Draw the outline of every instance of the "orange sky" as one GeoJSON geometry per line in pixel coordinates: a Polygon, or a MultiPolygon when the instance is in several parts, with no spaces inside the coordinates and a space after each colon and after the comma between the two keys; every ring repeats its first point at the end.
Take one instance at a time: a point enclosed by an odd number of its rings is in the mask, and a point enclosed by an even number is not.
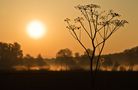
{"type": "Polygon", "coordinates": [[[138,46],[138,33],[137,29],[138,25],[137,26],[138,20],[138,14],[137,10],[138,6],[137,7],[138,0],[86,0],[0,0],[0,41],[5,42],[18,42],[20,43],[25,54],[29,53],[30,54],[34,56],[35,56],[40,53],[45,57],[54,57],[58,50],[62,49],[63,48],[70,48],[72,51],[77,52],[83,52],[83,50],[79,45],[71,36],[68,31],[65,27],[64,19],[67,17],[71,18],[76,17],[78,13],[74,8],[75,5],[82,4],[95,3],[99,5],[105,10],[113,9],[118,12],[122,14],[123,17],[129,21],[129,23],[125,28],[121,28],[118,32],[111,37],[108,42],[103,53],[108,53],[119,52],[125,49],[130,48],[136,46],[138,46]],[[46,28],[47,26],[47,31],[46,35],[42,38],[38,40],[33,39],[28,36],[26,32],[26,27],[29,22],[34,20],[38,20],[45,24],[46,28]]]}

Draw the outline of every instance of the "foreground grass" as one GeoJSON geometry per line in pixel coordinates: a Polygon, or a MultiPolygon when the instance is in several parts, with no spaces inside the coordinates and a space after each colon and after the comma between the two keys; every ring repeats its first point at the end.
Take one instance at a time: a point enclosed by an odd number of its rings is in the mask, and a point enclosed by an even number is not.
{"type": "MultiPolygon", "coordinates": [[[[62,71],[58,72],[50,71],[18,71],[20,72],[14,71],[9,71],[11,72],[5,71],[1,71],[0,74],[0,80],[1,84],[0,86],[0,90],[91,90],[90,75],[90,73],[86,71],[67,71],[69,72],[62,71]]],[[[137,81],[138,83],[138,72],[98,72],[96,83],[98,90],[138,90],[137,81]]]]}

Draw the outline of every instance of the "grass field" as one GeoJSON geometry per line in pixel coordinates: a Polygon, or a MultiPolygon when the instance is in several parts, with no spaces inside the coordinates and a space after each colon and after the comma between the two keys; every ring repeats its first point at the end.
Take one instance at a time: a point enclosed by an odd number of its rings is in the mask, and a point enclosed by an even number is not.
{"type": "MultiPolygon", "coordinates": [[[[90,76],[89,72],[82,71],[78,71],[60,72],[40,71],[21,72],[5,72],[1,71],[0,74],[0,90],[91,90],[90,77],[90,76]]],[[[99,72],[96,80],[97,90],[138,90],[138,72],[99,72]]]]}

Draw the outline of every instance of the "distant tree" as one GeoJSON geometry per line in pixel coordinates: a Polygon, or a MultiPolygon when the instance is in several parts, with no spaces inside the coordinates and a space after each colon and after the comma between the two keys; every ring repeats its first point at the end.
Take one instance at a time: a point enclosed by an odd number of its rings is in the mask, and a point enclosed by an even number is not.
{"type": "Polygon", "coordinates": [[[79,58],[80,57],[80,53],[77,52],[74,54],[75,58],[79,58]]]}
{"type": "Polygon", "coordinates": [[[126,70],[125,66],[120,66],[120,71],[126,71],[126,70]]]}
{"type": "Polygon", "coordinates": [[[46,64],[46,63],[41,55],[42,54],[39,54],[36,59],[36,62],[38,66],[45,66],[46,64]]]}
{"type": "Polygon", "coordinates": [[[104,11],[100,11],[100,6],[95,4],[89,4],[87,5],[79,5],[75,7],[77,9],[81,12],[82,16],[83,17],[78,17],[74,19],[75,23],[72,23],[70,19],[68,18],[65,19],[66,24],[67,22],[67,27],[69,31],[75,40],[83,47],[87,54],[90,61],[90,68],[91,74],[93,77],[95,71],[95,75],[98,70],[98,67],[99,61],[101,57],[101,55],[107,40],[121,27],[124,26],[125,23],[129,23],[125,20],[120,19],[120,17],[121,15],[117,13],[112,10],[108,11],[109,12],[104,11]],[[85,40],[90,41],[91,47],[90,49],[93,51],[92,56],[87,49],[87,45],[85,44],[83,40],[83,35],[85,39],[85,40]],[[93,73],[93,64],[94,58],[97,53],[98,57],[96,61],[96,67],[93,73]]]}
{"type": "Polygon", "coordinates": [[[70,49],[66,48],[67,49],[62,49],[57,52],[56,56],[57,58],[60,57],[72,57],[72,51],[70,49]]]}
{"type": "Polygon", "coordinates": [[[133,71],[135,64],[129,64],[128,72],[129,71],[133,71]]]}
{"type": "Polygon", "coordinates": [[[87,56],[88,58],[87,52],[88,52],[90,57],[91,55],[92,57],[93,51],[89,48],[88,48],[86,53],[86,51],[84,52],[84,56],[87,56]]]}
{"type": "MultiPolygon", "coordinates": [[[[89,58],[86,51],[83,52],[85,53],[81,55],[80,64],[81,62],[83,66],[83,62],[86,66],[86,63],[88,65],[90,63],[89,58]]],[[[88,51],[91,56],[93,52],[92,50],[88,48],[87,51],[88,51]]]]}
{"type": "Polygon", "coordinates": [[[121,65],[117,62],[115,62],[113,66],[112,71],[118,71],[118,67],[121,65]]]}
{"type": "Polygon", "coordinates": [[[57,52],[56,57],[56,63],[60,64],[61,65],[61,69],[66,68],[66,70],[67,70],[69,66],[71,70],[72,65],[73,67],[75,63],[73,60],[72,51],[70,49],[66,48],[67,49],[62,49],[57,52]]]}
{"type": "Polygon", "coordinates": [[[35,57],[36,67],[37,65],[39,69],[42,70],[48,70],[49,68],[49,66],[46,61],[41,55],[40,53],[37,57],[36,59],[35,57]]]}
{"type": "Polygon", "coordinates": [[[113,66],[113,62],[111,58],[110,57],[106,57],[103,63],[103,66],[106,66],[104,67],[109,66],[113,66]]]}
{"type": "Polygon", "coordinates": [[[138,57],[138,53],[137,55],[138,51],[138,47],[133,47],[135,48],[128,49],[123,52],[123,55],[125,59],[130,65],[128,66],[133,66],[134,64],[138,64],[138,59],[137,61],[138,57]]]}
{"type": "Polygon", "coordinates": [[[101,70],[101,66],[103,66],[104,61],[105,63],[105,58],[100,58],[98,66],[98,70],[101,70]]]}
{"type": "Polygon", "coordinates": [[[16,42],[12,44],[10,43],[6,43],[0,42],[0,69],[13,69],[13,67],[19,63],[23,56],[23,55],[20,44],[16,43],[16,42]]]}
{"type": "Polygon", "coordinates": [[[80,66],[78,67],[80,67],[84,70],[89,70],[89,64],[90,62],[88,58],[89,57],[83,56],[82,55],[79,59],[77,64],[80,66]]]}
{"type": "Polygon", "coordinates": [[[74,53],[74,60],[76,63],[77,64],[78,64],[81,57],[79,52],[75,52],[77,53],[74,53]]]}
{"type": "Polygon", "coordinates": [[[30,56],[32,55],[26,54],[28,55],[24,56],[23,61],[24,63],[24,67],[25,65],[28,69],[29,71],[31,67],[36,65],[34,57],[30,56]]]}

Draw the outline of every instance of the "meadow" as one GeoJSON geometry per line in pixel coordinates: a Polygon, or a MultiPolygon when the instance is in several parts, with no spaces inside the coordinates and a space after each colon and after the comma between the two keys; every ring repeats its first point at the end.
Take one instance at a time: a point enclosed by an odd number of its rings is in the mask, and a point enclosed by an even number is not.
{"type": "MultiPolygon", "coordinates": [[[[0,82],[1,80],[0,90],[91,90],[90,76],[89,72],[85,71],[57,71],[59,72],[51,71],[19,71],[21,72],[13,71],[10,72],[2,71],[0,73],[0,82]]],[[[138,90],[137,81],[138,83],[138,72],[98,72],[96,82],[96,86],[97,90],[138,90]]]]}

